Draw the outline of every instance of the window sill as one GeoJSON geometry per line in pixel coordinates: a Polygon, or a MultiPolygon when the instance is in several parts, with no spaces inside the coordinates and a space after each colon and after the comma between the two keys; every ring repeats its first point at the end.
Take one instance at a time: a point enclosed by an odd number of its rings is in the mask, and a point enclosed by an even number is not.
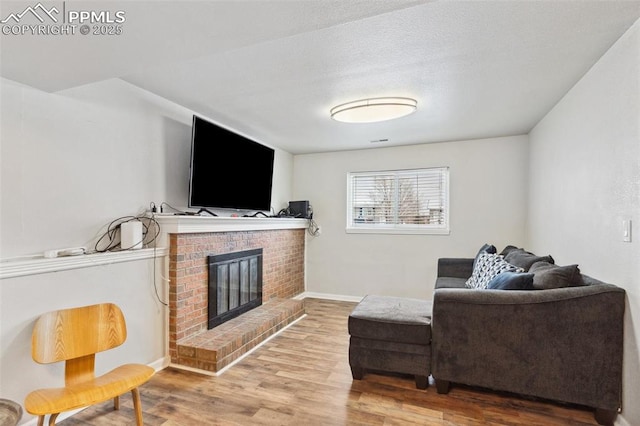
{"type": "Polygon", "coordinates": [[[428,229],[424,228],[401,228],[369,227],[346,227],[346,233],[351,234],[388,234],[411,235],[450,235],[450,229],[432,228],[428,229]]]}

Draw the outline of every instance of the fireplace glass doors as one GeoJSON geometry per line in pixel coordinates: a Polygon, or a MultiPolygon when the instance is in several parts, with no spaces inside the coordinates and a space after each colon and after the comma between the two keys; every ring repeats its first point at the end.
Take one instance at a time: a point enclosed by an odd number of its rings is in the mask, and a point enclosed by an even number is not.
{"type": "Polygon", "coordinates": [[[240,315],[262,304],[262,248],[237,252],[208,256],[209,281],[208,286],[208,330],[240,315]]]}

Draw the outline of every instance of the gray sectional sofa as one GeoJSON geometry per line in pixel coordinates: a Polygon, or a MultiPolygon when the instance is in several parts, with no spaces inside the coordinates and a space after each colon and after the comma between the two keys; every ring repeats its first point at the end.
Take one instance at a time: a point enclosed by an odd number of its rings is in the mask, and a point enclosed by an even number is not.
{"type": "MultiPolygon", "coordinates": [[[[439,393],[447,393],[453,382],[591,407],[595,409],[595,417],[599,424],[612,424],[621,405],[623,337],[623,319],[625,304],[625,293],[623,289],[581,274],[576,264],[558,268],[550,256],[542,258],[520,249],[510,257],[523,268],[507,274],[529,279],[522,289],[479,289],[466,288],[467,280],[474,275],[474,264],[486,249],[486,244],[475,259],[445,258],[439,260],[432,315],[431,370],[439,393]]],[[[503,251],[504,259],[509,260],[509,251],[503,251]]]]}

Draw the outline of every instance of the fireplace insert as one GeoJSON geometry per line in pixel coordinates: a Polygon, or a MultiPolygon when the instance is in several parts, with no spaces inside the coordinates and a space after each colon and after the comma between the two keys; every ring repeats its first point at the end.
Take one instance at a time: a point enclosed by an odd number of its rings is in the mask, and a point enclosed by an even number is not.
{"type": "Polygon", "coordinates": [[[208,268],[209,272],[208,287],[208,330],[238,316],[262,304],[262,248],[208,256],[208,268]]]}

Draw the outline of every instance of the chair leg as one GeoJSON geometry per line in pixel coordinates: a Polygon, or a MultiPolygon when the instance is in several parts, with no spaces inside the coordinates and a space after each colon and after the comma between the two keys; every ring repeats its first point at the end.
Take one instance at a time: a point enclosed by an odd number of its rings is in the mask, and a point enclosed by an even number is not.
{"type": "Polygon", "coordinates": [[[120,404],[119,396],[115,396],[117,397],[114,397],[114,410],[119,410],[120,408],[120,404]]]}
{"type": "Polygon", "coordinates": [[[55,414],[51,414],[49,418],[49,426],[55,426],[55,422],[59,414],[60,413],[53,413],[55,414]]]}
{"type": "Polygon", "coordinates": [[[37,425],[40,426],[44,426],[44,423],[45,417],[46,416],[42,415],[38,417],[38,421],[37,425]]]}
{"type": "Polygon", "coordinates": [[[143,426],[142,410],[141,405],[140,397],[138,388],[135,388],[131,390],[134,405],[134,409],[136,416],[136,422],[137,426],[143,426]]]}

